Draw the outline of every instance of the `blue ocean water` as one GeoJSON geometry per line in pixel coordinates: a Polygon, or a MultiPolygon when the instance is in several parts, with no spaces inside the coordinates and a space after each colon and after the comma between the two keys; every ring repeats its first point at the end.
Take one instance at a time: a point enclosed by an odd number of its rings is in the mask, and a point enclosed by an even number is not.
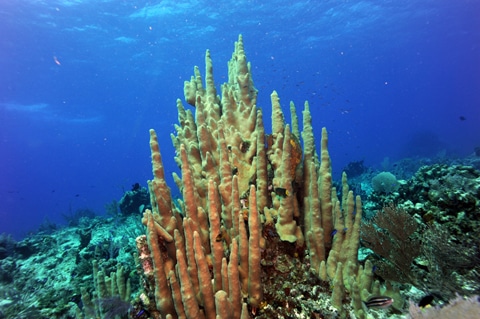
{"type": "Polygon", "coordinates": [[[60,1],[8,0],[0,2],[0,232],[9,232],[20,238],[34,230],[47,219],[54,223],[64,222],[62,215],[85,207],[103,215],[105,204],[117,199],[136,182],[145,186],[151,175],[147,129],[155,128],[159,136],[164,161],[168,174],[179,170],[173,162],[174,150],[169,139],[177,119],[175,100],[183,97],[183,82],[190,79],[195,64],[203,71],[205,49],[211,50],[217,86],[226,81],[227,63],[239,34],[243,35],[247,56],[252,65],[253,78],[259,93],[258,105],[263,108],[269,132],[270,92],[277,90],[286,113],[291,99],[300,109],[306,99],[310,102],[317,138],[322,125],[330,131],[330,147],[335,179],[339,179],[341,170],[351,161],[364,160],[366,165],[378,168],[387,157],[392,161],[414,156],[467,156],[480,144],[480,0],[326,1],[168,1],[68,0],[60,1]]]}

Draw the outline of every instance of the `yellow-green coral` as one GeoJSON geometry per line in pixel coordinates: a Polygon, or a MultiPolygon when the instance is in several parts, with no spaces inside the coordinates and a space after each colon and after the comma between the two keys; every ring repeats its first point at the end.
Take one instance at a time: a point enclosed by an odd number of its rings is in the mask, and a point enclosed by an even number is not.
{"type": "MultiPolygon", "coordinates": [[[[332,293],[326,284],[323,289],[321,282],[332,281],[334,289],[331,303],[340,312],[344,311],[342,306],[348,293],[352,293],[358,271],[357,256],[359,241],[359,222],[361,218],[361,201],[348,188],[346,176],[342,179],[342,197],[338,199],[332,180],[327,131],[322,129],[320,154],[316,152],[315,141],[308,102],[303,111],[303,131],[300,132],[294,104],[290,104],[292,123],[286,124],[277,92],[272,92],[272,134],[267,136],[263,124],[263,111],[256,106],[257,94],[240,35],[229,65],[228,83],[221,85],[221,96],[217,95],[213,77],[213,68],[209,50],[206,54],[206,72],[204,85],[199,69],[195,66],[193,78],[185,83],[185,100],[196,109],[188,110],[177,100],[179,122],[172,140],[177,151],[175,159],[183,174],[173,176],[184,197],[174,205],[165,177],[156,134],[152,129],[150,141],[154,179],[149,182],[152,210],[146,212],[143,222],[147,226],[148,244],[140,245],[140,251],[148,251],[153,262],[155,283],[147,280],[146,291],[155,291],[156,309],[149,309],[153,316],[185,316],[189,318],[222,316],[238,318],[253,314],[259,317],[272,315],[274,304],[283,303],[283,312],[299,311],[290,305],[300,298],[290,298],[291,288],[282,291],[276,288],[279,281],[303,283],[294,292],[307,291],[318,284],[316,291],[330,297],[332,293]],[[303,159],[301,152],[299,137],[303,139],[303,159]]],[[[314,303],[301,311],[330,313],[334,309],[314,303]]],[[[151,276],[152,270],[143,268],[147,276],[151,276]]],[[[369,284],[355,283],[364,289],[369,284]]]]}

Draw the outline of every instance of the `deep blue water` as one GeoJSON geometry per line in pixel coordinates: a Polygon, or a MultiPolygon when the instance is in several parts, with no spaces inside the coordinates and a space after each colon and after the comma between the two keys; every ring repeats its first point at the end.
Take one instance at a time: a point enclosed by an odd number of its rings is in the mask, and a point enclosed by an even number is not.
{"type": "Polygon", "coordinates": [[[161,141],[162,154],[169,174],[177,169],[173,162],[174,151],[169,137],[177,120],[175,100],[183,97],[183,82],[192,76],[194,65],[199,65],[203,73],[205,49],[211,49],[217,86],[225,81],[226,67],[239,33],[243,34],[247,57],[252,62],[253,78],[259,93],[258,105],[263,108],[269,131],[270,93],[277,89],[286,112],[291,99],[300,109],[306,99],[310,101],[317,138],[322,125],[330,131],[330,148],[336,180],[348,162],[360,160],[377,169],[386,156],[392,161],[415,155],[435,157],[441,150],[452,156],[467,156],[480,142],[480,0],[304,1],[197,1],[43,0],[5,0],[0,2],[0,232],[11,232],[18,238],[37,228],[46,218],[53,222],[63,222],[62,216],[81,208],[90,208],[102,215],[106,203],[118,198],[137,181],[144,185],[151,176],[148,139],[148,128],[155,128],[161,141]]]}

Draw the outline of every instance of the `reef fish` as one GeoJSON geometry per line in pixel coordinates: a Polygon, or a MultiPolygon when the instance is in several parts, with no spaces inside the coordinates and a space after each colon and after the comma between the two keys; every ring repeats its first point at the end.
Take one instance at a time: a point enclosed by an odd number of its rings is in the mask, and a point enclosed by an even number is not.
{"type": "Polygon", "coordinates": [[[425,296],[418,302],[418,306],[422,308],[424,308],[430,306],[431,306],[432,303],[434,299],[434,296],[430,294],[425,296]]]}
{"type": "Polygon", "coordinates": [[[392,305],[393,301],[394,302],[393,298],[386,296],[373,296],[363,303],[368,308],[378,308],[383,309],[387,308],[392,305]]]}

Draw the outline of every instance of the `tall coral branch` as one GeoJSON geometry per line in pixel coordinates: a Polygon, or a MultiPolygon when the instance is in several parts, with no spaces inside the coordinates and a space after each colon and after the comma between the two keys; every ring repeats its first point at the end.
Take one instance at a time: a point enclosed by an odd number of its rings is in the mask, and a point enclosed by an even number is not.
{"type": "Polygon", "coordinates": [[[328,135],[326,129],[322,129],[320,157],[316,152],[309,105],[305,102],[303,128],[300,132],[294,103],[290,104],[292,124],[286,123],[277,92],[272,92],[272,135],[265,134],[262,111],[256,107],[257,94],[243,47],[243,39],[240,35],[229,65],[228,82],[221,86],[221,98],[217,96],[213,75],[213,67],[210,51],[206,52],[205,62],[206,66],[205,85],[197,66],[190,81],[186,81],[184,90],[186,102],[195,107],[195,113],[187,109],[177,100],[179,124],[175,126],[177,133],[171,137],[176,150],[175,162],[181,167],[181,177],[174,173],[174,179],[183,196],[174,206],[165,178],[156,133],[150,130],[154,179],[149,182],[153,212],[146,212],[143,222],[147,227],[148,248],[143,241],[138,241],[139,252],[150,251],[153,269],[147,269],[149,264],[145,262],[145,291],[155,298],[156,309],[148,308],[151,313],[158,311],[163,317],[210,318],[247,318],[251,314],[268,316],[266,311],[272,297],[280,292],[274,288],[279,276],[293,276],[294,264],[312,270],[298,273],[312,283],[321,280],[337,281],[336,290],[331,302],[341,311],[346,289],[350,289],[358,268],[356,257],[359,238],[359,221],[361,217],[361,200],[350,192],[345,178],[343,182],[343,196],[339,200],[332,185],[331,162],[328,150],[328,135]],[[300,134],[306,151],[301,149],[300,134]]]}

